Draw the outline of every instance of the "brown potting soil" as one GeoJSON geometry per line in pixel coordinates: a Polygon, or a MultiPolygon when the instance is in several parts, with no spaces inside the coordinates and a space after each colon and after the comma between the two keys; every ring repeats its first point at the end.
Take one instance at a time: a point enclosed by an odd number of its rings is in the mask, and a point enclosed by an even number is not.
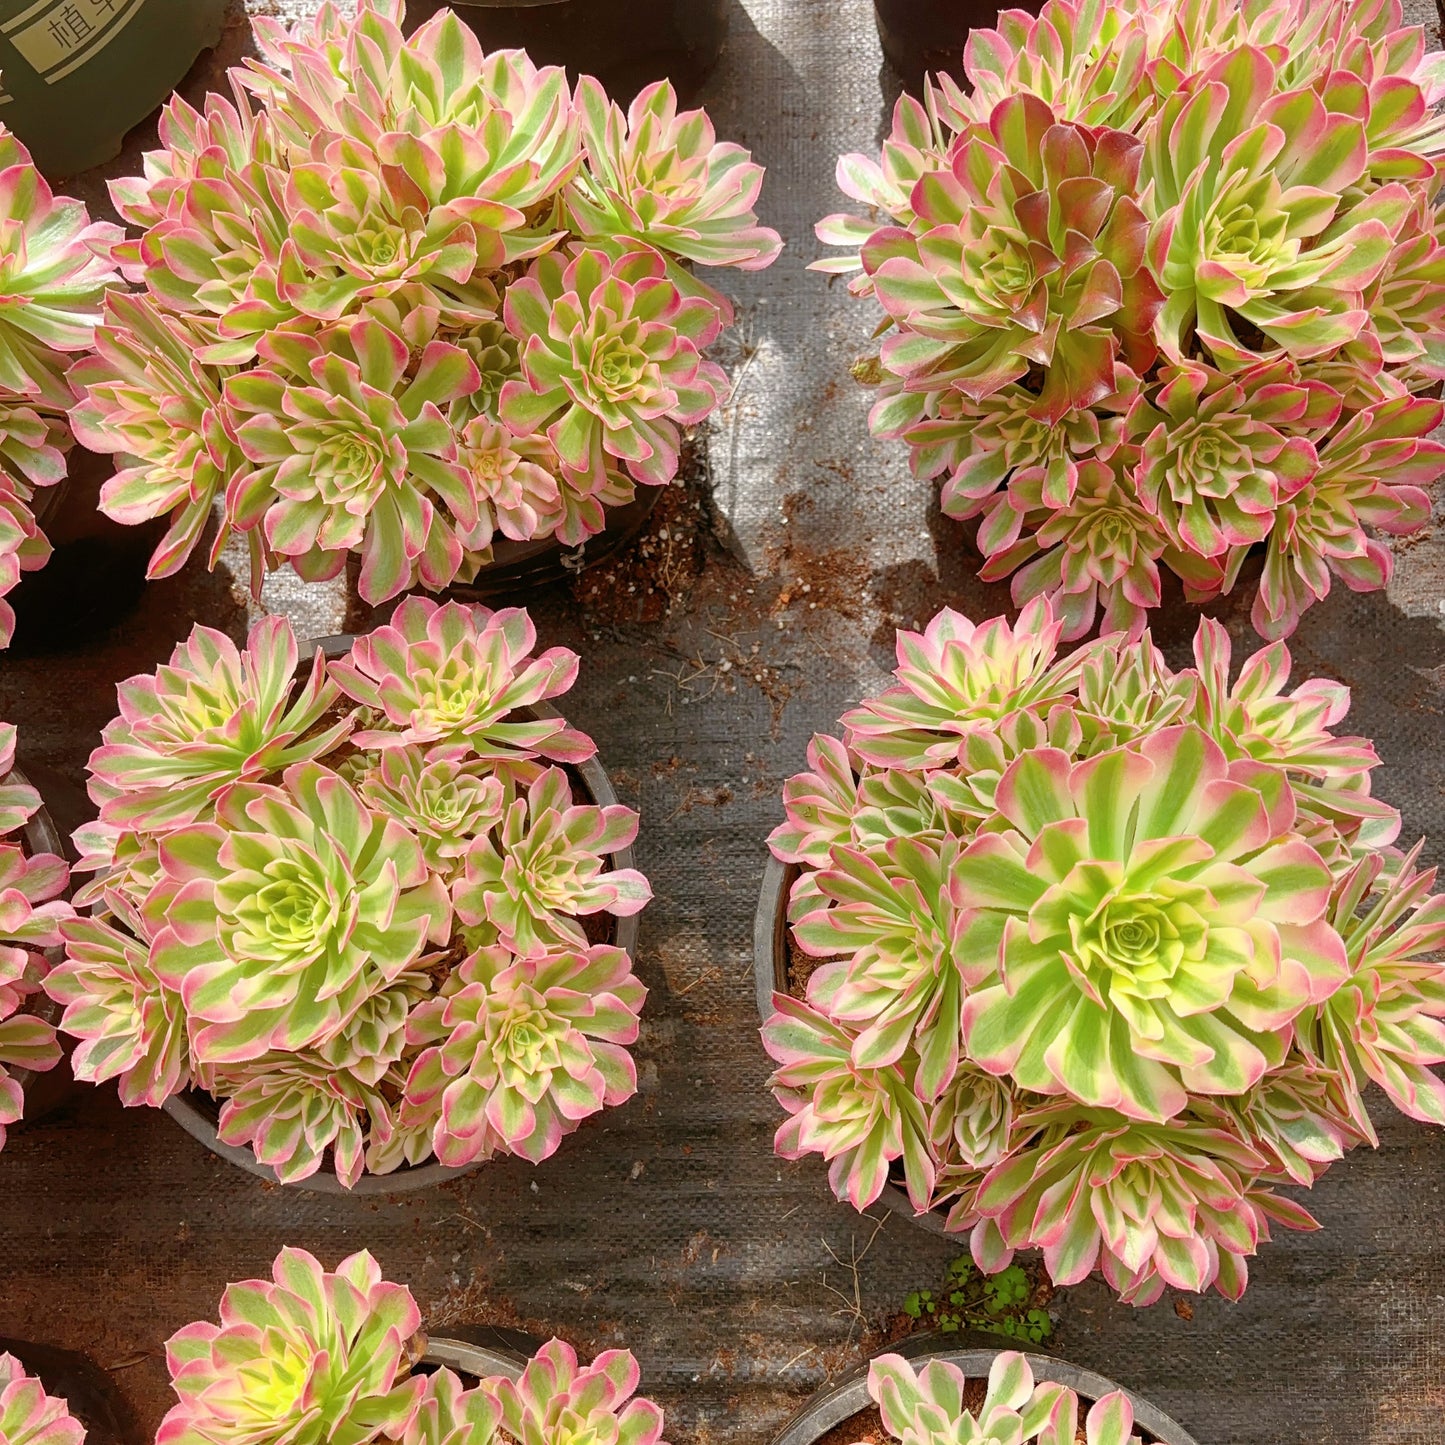
{"type": "Polygon", "coordinates": [[[649,519],[635,540],[601,564],[580,573],[571,588],[574,597],[591,620],[609,626],[656,622],[670,616],[677,605],[688,595],[706,567],[714,526],[702,452],[693,441],[684,445],[678,480],[663,488],[649,519]]]}
{"type": "Polygon", "coordinates": [[[836,959],[816,957],[802,950],[790,928],[787,934],[788,959],[787,964],[788,993],[799,1000],[806,1000],[808,980],[821,966],[836,959]]]}

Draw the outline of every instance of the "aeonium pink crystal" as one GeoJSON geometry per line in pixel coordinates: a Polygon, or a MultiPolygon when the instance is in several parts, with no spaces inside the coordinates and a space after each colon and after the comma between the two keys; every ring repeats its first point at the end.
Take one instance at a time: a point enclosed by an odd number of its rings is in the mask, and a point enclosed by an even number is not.
{"type": "Polygon", "coordinates": [[[28,1373],[16,1356],[0,1352],[0,1441],[7,1445],[83,1445],[86,1432],[82,1424],[70,1412],[66,1400],[48,1395],[41,1380],[28,1373]]]}
{"type": "Polygon", "coordinates": [[[564,647],[541,651],[528,614],[408,597],[385,624],[331,662],[277,617],[257,623],[245,645],[198,626],[164,667],[121,684],[121,712],[90,761],[100,820],[76,836],[86,869],[98,874],[79,894],[90,914],[59,923],[67,956],[45,982],[77,1044],[74,1070],[86,1082],[117,1078],[123,1102],[156,1106],[189,1087],[212,1096],[222,1142],[248,1148],[286,1183],[332,1168],[343,1185],[435,1157],[454,1166],[510,1151],[540,1161],[590,1115],[625,1102],[637,1089],[630,1053],[645,992],[616,936],[616,920],[639,912],[652,894],[641,872],[615,863],[636,838],[637,813],[615,802],[593,803],[577,767],[595,755],[595,743],[545,706],[573,686],[579,659],[564,647]]]}
{"type": "Polygon", "coordinates": [[[1047,0],[1036,17],[1010,10],[968,38],[965,88],[940,75],[923,100],[901,97],[880,157],[843,156],[838,183],[871,217],[831,216],[818,226],[820,240],[846,249],[815,268],[854,277],[850,289],[883,308],[877,351],[853,369],[878,390],[869,420],[876,436],[907,442],[916,475],[941,481],[944,512],[977,525],[985,580],[1011,577],[1016,604],[1046,597],[1063,623],[1065,640],[1122,629],[1139,638],[1172,573],[1194,601],[1244,588],[1254,594],[1253,624],[1265,638],[1286,637],[1337,582],[1359,592],[1388,586],[1394,559],[1385,538],[1415,533],[1429,520],[1424,488],[1445,472],[1435,391],[1445,348],[1445,270],[1438,264],[1437,208],[1445,135],[1440,113],[1442,61],[1396,0],[1285,0],[1252,8],[1174,0],[1047,0]]]}
{"type": "Polygon", "coordinates": [[[360,0],[354,14],[327,4],[294,27],[263,18],[255,28],[261,56],[231,71],[235,101],[212,94],[201,111],[177,97],[166,108],[142,174],[113,182],[113,199],[134,233],[110,248],[138,293],[108,305],[95,353],[74,368],[76,426],[88,447],[129,459],[102,497],[102,510],[127,525],[167,516],[171,526],[151,561],[152,576],[174,572],[194,550],[215,503],[222,511],[211,562],[232,539],[248,549],[256,589],[266,572],[288,564],[307,581],[334,577],[359,554],[361,596],[377,605],[419,586],[436,593],[492,564],[497,537],[580,546],[608,525],[608,511],[677,478],[685,434],[712,415],[727,391],[724,373],[699,355],[733,319],[729,302],[695,275],[696,268],[767,266],[782,243],[754,214],[763,171],[741,147],[718,141],[702,111],[680,112],[670,83],[650,87],[624,120],[589,77],[573,88],[560,67],[534,65],[520,50],[485,54],[467,25],[446,9],[407,37],[396,0],[360,0]]]}
{"type": "Polygon", "coordinates": [[[75,442],[65,415],[74,398],[65,376],[72,361],[92,348],[105,294],[121,280],[107,253],[121,233],[112,224],[91,221],[84,202],[55,194],[33,163],[27,148],[0,124],[0,648],[10,643],[16,623],[13,608],[5,599],[25,574],[43,568],[52,553],[37,514],[45,510],[41,489],[56,487],[67,478],[67,454],[75,442]]]}
{"type": "Polygon", "coordinates": [[[1097,1269],[1126,1301],[1146,1305],[1168,1287],[1239,1295],[1271,1226],[1317,1227],[1280,1186],[1309,1185],[1348,1149],[1376,1138],[1361,1095],[1375,1081],[1405,1115],[1435,1123],[1445,1118],[1435,1064],[1445,1061],[1445,907],[1429,872],[1393,848],[1400,815],[1370,792],[1377,755],[1367,740],[1342,734],[1349,689],[1325,678],[1291,685],[1289,651],[1278,642],[1255,654],[1231,679],[1229,634],[1212,620],[1200,624],[1193,667],[1174,671],[1150,641],[1115,633],[1059,656],[1060,619],[1040,600],[1017,620],[976,623],[946,609],[920,633],[899,633],[897,684],[845,715],[842,738],[815,738],[805,772],[787,783],[773,853],[798,871],[787,904],[793,945],[813,961],[802,997],[777,995],[762,1038],[777,1066],[771,1085],[787,1116],[775,1139],[781,1156],[822,1155],[838,1196],[866,1209],[894,1179],[917,1211],[938,1210],[988,1271],[1003,1267],[1016,1250],[1038,1248],[1055,1283],[1075,1283],[1097,1269]]]}
{"type": "MultiPolygon", "coordinates": [[[[519,1445],[593,1441],[622,1445],[662,1445],[663,1413],[653,1402],[637,1395],[641,1370],[627,1350],[606,1350],[586,1365],[567,1342],[551,1338],[524,1364],[517,1375],[499,1374],[464,1380],[430,1358],[421,1312],[409,1289],[384,1279],[379,1264],[367,1250],[354,1254],[329,1271],[306,1250],[284,1247],[272,1265],[271,1278],[232,1283],[222,1297],[218,1323],[200,1320],[178,1331],[167,1344],[167,1364],[178,1401],[161,1425],[159,1445],[490,1445],[506,1440],[519,1445]]],[[[58,1433],[40,1445],[81,1445],[77,1437],[58,1433]]],[[[0,1388],[5,1384],[5,1357],[0,1357],[0,1388]]]]}

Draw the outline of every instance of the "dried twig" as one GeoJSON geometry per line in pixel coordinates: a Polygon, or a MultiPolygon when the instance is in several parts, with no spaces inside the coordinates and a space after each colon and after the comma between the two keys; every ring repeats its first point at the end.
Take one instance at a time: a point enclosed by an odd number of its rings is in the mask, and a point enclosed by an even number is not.
{"type": "Polygon", "coordinates": [[[867,1321],[861,1305],[861,1286],[859,1266],[868,1254],[887,1221],[887,1215],[876,1220],[876,1227],[861,1251],[857,1250],[856,1235],[850,1237],[850,1258],[846,1261],[841,1259],[826,1240],[821,1241],[836,1264],[847,1272],[851,1279],[851,1291],[839,1289],[828,1283],[826,1268],[822,1277],[822,1287],[841,1301],[841,1307],[833,1313],[851,1318],[847,1344],[851,1345],[860,1327],[866,1327],[867,1321]]]}

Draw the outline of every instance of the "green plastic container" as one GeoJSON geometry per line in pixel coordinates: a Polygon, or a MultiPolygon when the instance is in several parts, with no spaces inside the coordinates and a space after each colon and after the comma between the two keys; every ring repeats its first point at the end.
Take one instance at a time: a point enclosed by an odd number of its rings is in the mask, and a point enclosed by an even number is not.
{"type": "Polygon", "coordinates": [[[127,132],[163,103],[203,49],[215,45],[220,37],[227,0],[0,0],[0,120],[29,148],[40,170],[50,179],[65,178],[115,157],[127,132]]]}

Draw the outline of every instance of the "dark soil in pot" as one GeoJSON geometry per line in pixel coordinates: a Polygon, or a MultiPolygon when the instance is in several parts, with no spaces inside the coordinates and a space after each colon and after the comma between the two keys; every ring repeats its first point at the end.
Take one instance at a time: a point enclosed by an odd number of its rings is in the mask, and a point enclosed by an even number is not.
{"type": "Polygon", "coordinates": [[[481,570],[471,583],[456,583],[445,594],[463,601],[490,601],[533,591],[544,586],[577,578],[581,573],[614,557],[644,530],[662,495],[672,487],[639,486],[633,502],[607,510],[604,530],[577,547],[567,547],[556,536],[521,542],[499,536],[493,543],[493,562],[481,570]]]}
{"type": "Polygon", "coordinates": [[[4,122],[31,151],[37,166],[51,180],[67,177],[116,157],[127,132],[162,104],[204,49],[215,46],[220,37],[228,0],[51,0],[37,5],[31,0],[0,0],[0,72],[3,76],[4,122]]]}
{"type": "Polygon", "coordinates": [[[922,94],[924,74],[945,72],[961,82],[963,78],[962,58],[969,32],[979,28],[995,28],[1001,8],[1022,8],[1037,16],[1043,0],[1006,0],[1002,6],[994,0],[875,0],[875,12],[879,36],[888,63],[912,94],[922,94]]]}
{"type": "Polygon", "coordinates": [[[35,500],[36,519],[55,550],[44,568],[25,573],[7,598],[16,613],[16,629],[10,651],[22,656],[81,646],[113,630],[139,603],[146,584],[146,572],[152,553],[166,530],[166,518],[139,526],[122,526],[99,511],[101,487],[115,471],[114,457],[97,455],[77,446],[70,452],[68,478],[54,486],[38,489],[35,500]]]}
{"type": "Polygon", "coordinates": [[[449,3],[478,36],[486,49],[523,48],[537,64],[565,65],[574,79],[581,73],[597,76],[611,97],[624,106],[642,89],[658,79],[671,79],[684,103],[690,103],[715,68],[726,36],[732,0],[539,0],[508,4],[485,0],[408,0],[408,29],[417,27],[449,3]]]}

